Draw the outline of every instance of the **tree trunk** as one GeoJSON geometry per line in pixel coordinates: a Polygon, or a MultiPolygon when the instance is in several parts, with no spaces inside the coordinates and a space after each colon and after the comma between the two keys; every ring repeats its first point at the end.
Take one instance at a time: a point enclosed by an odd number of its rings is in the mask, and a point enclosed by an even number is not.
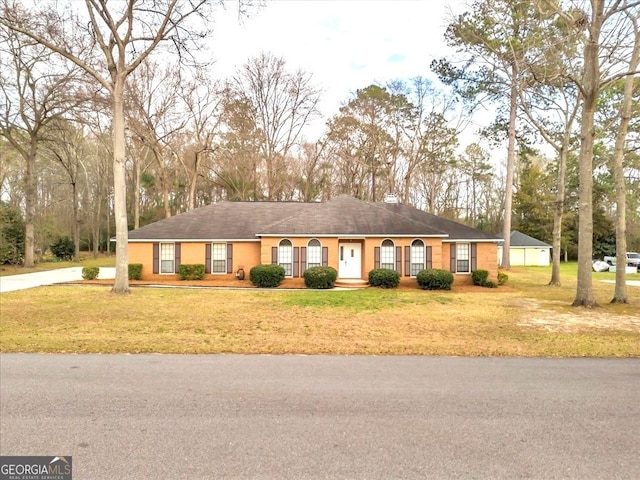
{"type": "Polygon", "coordinates": [[[198,168],[200,159],[201,152],[196,152],[194,159],[194,164],[193,168],[190,173],[189,184],[189,189],[188,210],[190,211],[195,209],[195,197],[197,185],[198,172],[198,168]]]}
{"type": "Polygon", "coordinates": [[[624,156],[625,142],[630,121],[634,82],[635,78],[632,73],[638,67],[640,55],[640,35],[636,27],[634,48],[629,66],[629,74],[625,79],[623,102],[620,109],[620,125],[616,139],[614,159],[614,172],[616,199],[616,264],[617,262],[615,289],[612,303],[628,303],[626,284],[626,252],[627,248],[626,235],[626,184],[624,174],[624,156]]]}
{"type": "Polygon", "coordinates": [[[128,277],[128,229],[126,199],[125,133],[124,104],[124,93],[125,75],[116,75],[114,81],[114,88],[112,93],[113,111],[113,137],[114,159],[113,169],[114,175],[114,210],[116,237],[116,263],[115,280],[112,293],[130,293],[128,277]]]}
{"type": "Polygon", "coordinates": [[[171,218],[171,211],[169,198],[170,194],[168,175],[165,170],[161,174],[163,198],[164,209],[165,213],[165,218],[171,218]]]}
{"type": "Polygon", "coordinates": [[[73,215],[74,223],[73,235],[74,247],[74,261],[78,262],[80,259],[80,223],[78,203],[77,196],[77,184],[73,180],[71,184],[72,188],[73,215]]]}
{"type": "Polygon", "coordinates": [[[30,268],[34,267],[35,261],[35,242],[34,225],[36,201],[35,174],[35,164],[38,147],[36,138],[33,135],[30,142],[30,148],[28,153],[25,158],[26,163],[25,178],[25,246],[24,267],[30,268]]]}
{"type": "Polygon", "coordinates": [[[516,118],[517,110],[518,88],[517,83],[518,69],[514,62],[512,66],[511,77],[510,108],[508,134],[507,169],[506,175],[503,229],[503,238],[504,238],[501,267],[505,269],[510,269],[510,241],[512,213],[512,204],[515,162],[516,118]]]}
{"type": "Polygon", "coordinates": [[[134,229],[139,228],[140,224],[140,193],[141,175],[140,160],[141,159],[137,158],[134,164],[135,172],[134,200],[134,229]]]}
{"type": "Polygon", "coordinates": [[[594,295],[592,283],[593,231],[593,147],[595,134],[594,121],[595,109],[600,86],[599,45],[600,32],[604,6],[604,0],[592,0],[592,17],[589,34],[584,46],[584,70],[582,83],[584,99],[582,112],[580,137],[581,141],[579,165],[579,222],[578,245],[578,265],[576,295],[572,305],[577,306],[592,307],[597,306],[594,295]]]}
{"type": "Polygon", "coordinates": [[[568,152],[568,142],[565,142],[559,154],[558,177],[557,176],[555,207],[553,224],[552,257],[552,277],[548,285],[561,286],[560,269],[560,262],[562,254],[561,247],[562,225],[564,209],[565,185],[566,171],[568,152]]]}

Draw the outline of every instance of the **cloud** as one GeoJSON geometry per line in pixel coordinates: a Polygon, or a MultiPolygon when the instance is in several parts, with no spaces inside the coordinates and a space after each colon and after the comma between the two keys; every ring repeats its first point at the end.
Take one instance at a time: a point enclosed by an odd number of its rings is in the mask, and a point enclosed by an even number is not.
{"type": "Polygon", "coordinates": [[[395,53],[386,58],[388,63],[399,63],[405,61],[406,57],[404,54],[401,54],[395,53]]]}
{"type": "Polygon", "coordinates": [[[374,83],[384,83],[396,79],[408,79],[418,76],[436,79],[430,70],[430,61],[450,53],[442,38],[448,21],[446,17],[450,7],[458,7],[461,0],[378,0],[365,2],[361,0],[273,0],[239,25],[232,8],[222,13],[211,46],[212,53],[216,63],[212,71],[212,76],[224,78],[234,73],[236,69],[263,51],[283,58],[290,70],[300,69],[312,73],[316,85],[325,91],[320,106],[324,115],[330,116],[336,113],[340,104],[346,102],[355,91],[374,83]]]}

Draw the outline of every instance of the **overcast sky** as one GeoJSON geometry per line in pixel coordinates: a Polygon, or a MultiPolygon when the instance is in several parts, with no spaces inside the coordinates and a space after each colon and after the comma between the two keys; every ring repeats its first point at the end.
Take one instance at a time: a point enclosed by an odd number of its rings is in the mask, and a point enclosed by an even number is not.
{"type": "Polygon", "coordinates": [[[373,83],[397,79],[409,79],[416,76],[434,78],[429,67],[432,60],[448,54],[443,37],[451,12],[460,13],[463,3],[459,0],[269,0],[265,6],[239,24],[236,12],[231,3],[216,25],[211,52],[218,63],[213,67],[213,75],[226,78],[250,58],[264,51],[283,58],[289,70],[302,69],[313,74],[316,84],[324,90],[323,101],[320,107],[325,118],[334,115],[341,104],[350,98],[350,94],[373,83]]]}

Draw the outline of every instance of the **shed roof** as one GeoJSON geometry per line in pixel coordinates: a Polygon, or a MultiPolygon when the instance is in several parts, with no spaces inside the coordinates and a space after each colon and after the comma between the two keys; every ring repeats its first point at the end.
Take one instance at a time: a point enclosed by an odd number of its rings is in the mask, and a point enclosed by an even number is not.
{"type": "Polygon", "coordinates": [[[518,231],[512,231],[510,237],[510,246],[514,247],[552,248],[552,245],[525,234],[518,231]]]}

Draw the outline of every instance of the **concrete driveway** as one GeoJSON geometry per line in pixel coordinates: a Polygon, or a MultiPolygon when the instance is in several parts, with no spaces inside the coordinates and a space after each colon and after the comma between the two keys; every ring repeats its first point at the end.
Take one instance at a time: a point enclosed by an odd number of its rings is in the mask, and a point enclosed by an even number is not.
{"type": "MultiPolygon", "coordinates": [[[[82,267],[79,266],[25,274],[0,277],[0,293],[26,289],[41,286],[72,281],[82,280],[82,267]]],[[[115,268],[111,267],[101,267],[98,278],[103,279],[111,279],[115,278],[115,268]]]]}
{"type": "MultiPolygon", "coordinates": [[[[640,287],[640,281],[634,280],[627,280],[626,283],[627,287],[628,286],[640,287]]],[[[615,284],[615,280],[602,280],[603,283],[606,283],[615,284]]]]}

